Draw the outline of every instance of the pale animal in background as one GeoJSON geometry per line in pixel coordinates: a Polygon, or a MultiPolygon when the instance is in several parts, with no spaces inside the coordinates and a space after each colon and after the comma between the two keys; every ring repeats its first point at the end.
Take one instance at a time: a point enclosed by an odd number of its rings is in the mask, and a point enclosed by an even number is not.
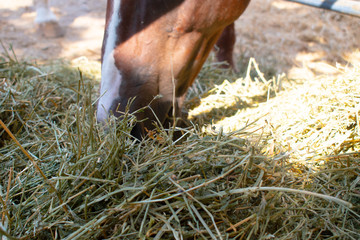
{"type": "Polygon", "coordinates": [[[65,31],[59,24],[59,22],[56,16],[50,8],[49,1],[50,0],[33,0],[33,3],[35,7],[36,11],[36,15],[35,22],[41,35],[47,38],[56,38],[61,37],[65,35],[65,31]]]}

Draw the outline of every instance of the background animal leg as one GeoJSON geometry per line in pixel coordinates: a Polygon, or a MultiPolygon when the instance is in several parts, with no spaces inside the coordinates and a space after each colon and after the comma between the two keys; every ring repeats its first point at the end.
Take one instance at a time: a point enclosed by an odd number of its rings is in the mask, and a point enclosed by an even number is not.
{"type": "Polygon", "coordinates": [[[43,36],[47,38],[56,38],[61,37],[65,35],[65,32],[63,28],[61,28],[55,15],[50,9],[48,0],[34,0],[34,4],[36,9],[36,15],[35,22],[37,25],[39,33],[43,36]]]}
{"type": "Polygon", "coordinates": [[[216,44],[217,48],[218,48],[216,52],[216,57],[219,62],[226,62],[220,66],[223,68],[231,68],[236,72],[238,72],[238,70],[235,64],[234,65],[233,54],[234,46],[236,41],[235,24],[233,23],[229,25],[224,29],[224,30],[216,44]]]}

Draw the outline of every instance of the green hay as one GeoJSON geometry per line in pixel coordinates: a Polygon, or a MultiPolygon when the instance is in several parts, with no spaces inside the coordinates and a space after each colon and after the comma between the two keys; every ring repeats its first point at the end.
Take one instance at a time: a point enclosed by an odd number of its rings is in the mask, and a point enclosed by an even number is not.
{"type": "MultiPolygon", "coordinates": [[[[98,84],[86,69],[82,72],[63,62],[46,67],[18,61],[8,54],[0,65],[1,93],[0,117],[19,144],[1,128],[0,173],[1,234],[20,239],[330,239],[358,239],[360,235],[360,181],[358,143],[359,135],[358,112],[352,112],[352,124],[345,123],[350,134],[344,134],[339,142],[336,133],[329,134],[334,144],[329,149],[327,144],[316,143],[317,152],[312,157],[290,147],[294,140],[287,138],[300,133],[294,133],[295,127],[307,121],[297,118],[293,119],[294,125],[286,125],[268,121],[269,130],[259,123],[265,113],[243,116],[237,120],[240,124],[227,133],[225,125],[217,131],[210,127],[211,133],[202,130],[195,124],[191,129],[184,129],[184,138],[174,142],[168,132],[160,129],[139,144],[129,134],[136,119],[127,111],[120,120],[110,119],[108,130],[95,122],[95,106],[98,84]],[[312,159],[317,165],[304,164],[304,159],[312,159]]],[[[253,89],[255,96],[263,96],[270,103],[291,89],[292,83],[284,87],[285,92],[279,92],[279,81],[254,81],[254,76],[245,80],[234,80],[231,73],[222,72],[210,66],[200,76],[208,76],[209,82],[230,79],[224,86],[242,86],[244,91],[253,89]],[[212,73],[217,78],[211,80],[212,73]]],[[[209,97],[227,88],[217,86],[212,91],[206,83],[198,82],[190,92],[189,103],[195,96],[194,92],[209,97]]],[[[341,77],[359,86],[360,79],[358,68],[348,68],[341,77]]],[[[319,124],[308,123],[298,138],[306,145],[316,142],[305,139],[313,138],[309,125],[318,130],[319,124]]],[[[245,106],[256,104],[263,106],[264,98],[250,97],[241,99],[242,95],[234,91],[233,97],[239,102],[254,101],[245,106]]],[[[334,115],[336,111],[350,108],[354,103],[339,101],[329,114],[334,115]]],[[[358,107],[359,90],[351,87],[351,94],[358,107]]],[[[216,123],[221,117],[208,115],[201,120],[216,123]]],[[[334,80],[335,91],[346,94],[347,88],[339,88],[334,80]]],[[[343,134],[338,128],[332,127],[333,131],[343,134]]],[[[320,97],[317,93],[307,97],[320,97]]],[[[210,110],[216,115],[221,115],[214,110],[210,110]]],[[[339,99],[333,94],[331,99],[339,99]]],[[[326,123],[340,125],[332,121],[326,123]]],[[[228,109],[225,103],[221,108],[228,109]]]]}

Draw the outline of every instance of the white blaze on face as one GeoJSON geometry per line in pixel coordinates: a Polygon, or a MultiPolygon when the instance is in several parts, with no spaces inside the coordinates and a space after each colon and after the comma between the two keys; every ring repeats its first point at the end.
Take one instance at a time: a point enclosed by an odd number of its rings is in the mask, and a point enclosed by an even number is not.
{"type": "Polygon", "coordinates": [[[102,67],[101,79],[100,98],[98,103],[97,114],[97,121],[102,122],[107,119],[111,105],[115,99],[119,98],[119,91],[122,77],[120,72],[117,68],[115,64],[114,54],[114,50],[116,46],[117,36],[117,28],[121,21],[120,12],[120,6],[121,0],[113,0],[113,11],[110,19],[108,25],[107,34],[107,38],[105,44],[102,67]]]}
{"type": "Polygon", "coordinates": [[[34,3],[35,3],[36,11],[36,15],[35,22],[39,24],[49,22],[55,22],[57,21],[57,17],[54,14],[50,9],[48,2],[48,0],[35,0],[34,3]]]}

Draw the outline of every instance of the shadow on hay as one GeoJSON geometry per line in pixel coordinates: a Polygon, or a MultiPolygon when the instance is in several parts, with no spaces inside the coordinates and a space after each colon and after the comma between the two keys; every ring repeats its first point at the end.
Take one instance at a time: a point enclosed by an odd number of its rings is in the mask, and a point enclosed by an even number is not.
{"type": "MultiPolygon", "coordinates": [[[[1,100],[0,117],[9,129],[15,135],[21,135],[26,134],[26,130],[29,126],[33,126],[36,130],[40,132],[54,124],[60,123],[64,120],[72,105],[79,103],[78,90],[81,84],[92,84],[94,77],[88,74],[84,73],[73,67],[69,63],[60,61],[50,63],[47,65],[39,65],[34,63],[18,60],[11,47],[9,52],[4,46],[5,52],[4,56],[0,57],[0,78],[3,80],[0,84],[0,90],[1,100]]],[[[0,146],[3,147],[6,142],[11,140],[2,128],[0,134],[0,146]]]]}

